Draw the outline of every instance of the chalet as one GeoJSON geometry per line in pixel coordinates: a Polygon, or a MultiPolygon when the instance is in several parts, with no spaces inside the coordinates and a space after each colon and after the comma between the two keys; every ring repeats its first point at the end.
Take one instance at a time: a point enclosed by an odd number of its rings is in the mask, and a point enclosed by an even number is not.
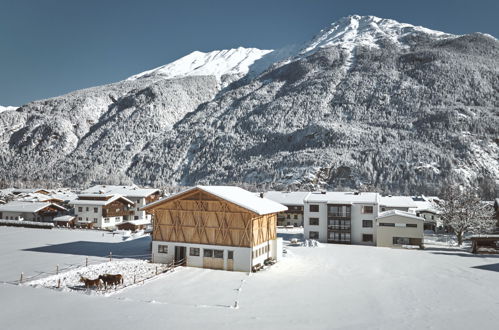
{"type": "Polygon", "coordinates": [[[277,221],[277,226],[290,226],[299,227],[304,225],[303,221],[304,217],[304,200],[311,192],[305,192],[299,191],[293,192],[289,192],[269,191],[263,195],[264,197],[281,204],[286,206],[289,209],[285,211],[278,214],[277,221]]]}
{"type": "Polygon", "coordinates": [[[417,216],[413,213],[397,210],[391,210],[379,213],[377,220],[376,233],[377,239],[375,244],[379,247],[393,247],[416,246],[422,248],[423,246],[423,231],[424,219],[417,216]]]}
{"type": "Polygon", "coordinates": [[[130,200],[120,195],[110,194],[80,194],[77,199],[70,202],[70,204],[74,206],[74,211],[76,218],[76,224],[85,226],[89,228],[113,229],[117,226],[115,225],[123,222],[124,217],[130,217],[135,213],[134,208],[134,203],[130,200]]]}
{"type": "Polygon", "coordinates": [[[0,219],[11,220],[20,220],[44,222],[51,222],[53,218],[67,212],[67,209],[57,204],[46,202],[31,202],[13,201],[0,206],[0,219]]]}
{"type": "Polygon", "coordinates": [[[120,195],[133,202],[134,206],[129,209],[134,213],[132,213],[123,216],[123,221],[140,220],[148,220],[150,225],[151,219],[151,215],[140,209],[150,203],[154,202],[160,198],[160,192],[158,189],[142,188],[135,186],[98,185],[97,185],[80,192],[83,194],[113,194],[120,195]]]}
{"type": "Polygon", "coordinates": [[[276,228],[277,214],[286,210],[285,206],[265,198],[261,198],[241,188],[229,186],[197,186],[185,191],[149,204],[141,209],[153,214],[154,218],[152,252],[154,262],[166,263],[173,261],[184,262],[187,266],[248,272],[264,263],[267,259],[271,258],[276,260],[280,258],[282,251],[282,240],[277,238],[276,228]]]}

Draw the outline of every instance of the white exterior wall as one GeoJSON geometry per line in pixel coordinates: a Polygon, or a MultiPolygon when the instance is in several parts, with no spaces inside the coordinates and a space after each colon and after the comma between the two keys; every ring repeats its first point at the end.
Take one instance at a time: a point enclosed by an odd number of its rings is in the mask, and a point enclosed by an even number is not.
{"type": "Polygon", "coordinates": [[[424,221],[403,216],[399,215],[391,215],[393,216],[384,217],[377,220],[376,227],[378,234],[377,246],[382,247],[401,247],[398,245],[393,245],[393,237],[415,238],[423,240],[424,234],[423,229],[424,221]],[[392,227],[388,226],[380,226],[379,223],[392,223],[396,225],[392,227]],[[406,227],[405,224],[412,224],[418,227],[406,227]]]}
{"type": "Polygon", "coordinates": [[[376,220],[378,213],[378,208],[375,204],[371,204],[367,203],[365,204],[352,204],[351,209],[351,240],[352,244],[356,244],[375,245],[376,241],[376,232],[375,228],[376,224],[375,218],[376,220]],[[373,214],[363,214],[361,209],[365,206],[373,206],[373,214]],[[363,242],[363,234],[373,234],[373,242],[363,242]],[[363,228],[363,220],[372,220],[372,228],[363,228]]]}
{"type": "Polygon", "coordinates": [[[319,232],[319,242],[327,242],[327,203],[305,202],[304,205],[304,235],[305,239],[309,239],[310,235],[310,231],[319,232]],[[310,225],[309,218],[319,218],[319,225],[310,225]],[[310,205],[319,205],[319,212],[310,212],[310,205]]]}
{"type": "Polygon", "coordinates": [[[252,248],[246,247],[238,247],[189,243],[175,242],[153,241],[152,244],[152,261],[158,263],[168,263],[174,261],[175,251],[175,246],[179,246],[186,247],[187,266],[194,267],[203,268],[203,249],[224,250],[224,269],[227,270],[228,251],[233,251],[233,271],[251,272],[252,266],[259,264],[259,263],[263,265],[265,259],[271,257],[277,260],[282,259],[282,238],[277,238],[279,239],[269,241],[252,248]],[[255,258],[252,258],[253,252],[268,245],[268,251],[255,258]],[[168,253],[158,253],[158,245],[168,245],[168,253]],[[200,256],[190,256],[190,249],[191,247],[200,249],[200,256]]]}
{"type": "Polygon", "coordinates": [[[19,220],[22,218],[23,220],[30,221],[36,221],[36,215],[33,213],[16,212],[2,211],[2,219],[9,220],[19,220]]]}
{"type": "MultiPolygon", "coordinates": [[[[363,204],[351,204],[351,244],[359,244],[376,245],[376,232],[375,228],[376,224],[375,220],[378,214],[378,209],[377,204],[367,203],[363,204]],[[362,242],[362,234],[373,234],[373,242],[367,243],[362,242]],[[373,206],[373,214],[362,214],[362,206],[373,206]],[[372,220],[372,228],[362,228],[362,220],[372,220]]],[[[322,202],[305,202],[304,213],[304,233],[305,239],[309,239],[309,235],[310,231],[315,231],[319,232],[319,241],[322,242],[327,243],[328,239],[327,235],[328,233],[327,225],[328,219],[327,204],[336,204],[335,202],[326,203],[322,202]],[[309,219],[315,217],[319,218],[319,226],[309,225],[309,219]],[[310,212],[310,205],[319,205],[319,212],[310,212]]],[[[337,204],[346,204],[343,202],[338,202],[337,204]]]]}
{"type": "Polygon", "coordinates": [[[102,206],[96,205],[85,205],[81,206],[75,205],[75,214],[77,223],[81,222],[80,221],[80,217],[82,218],[81,221],[89,221],[94,223],[94,228],[114,228],[116,224],[123,222],[123,216],[113,217],[109,217],[109,222],[106,224],[105,219],[102,215],[102,206]],[[97,214],[94,210],[94,208],[97,208],[97,214]],[[79,210],[80,206],[82,209],[81,213],[79,210]],[[96,221],[93,219],[97,219],[96,221]]]}

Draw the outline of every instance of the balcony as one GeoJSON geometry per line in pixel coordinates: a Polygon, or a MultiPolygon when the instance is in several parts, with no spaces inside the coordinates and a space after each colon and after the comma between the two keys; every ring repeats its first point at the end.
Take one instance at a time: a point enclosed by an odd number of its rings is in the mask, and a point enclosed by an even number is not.
{"type": "Polygon", "coordinates": [[[134,211],[132,210],[126,210],[118,209],[120,210],[112,209],[103,209],[102,212],[102,216],[105,217],[110,217],[125,216],[134,215],[134,211]]]}
{"type": "Polygon", "coordinates": [[[351,226],[349,225],[328,225],[328,230],[335,231],[349,231],[351,230],[351,226]]]}

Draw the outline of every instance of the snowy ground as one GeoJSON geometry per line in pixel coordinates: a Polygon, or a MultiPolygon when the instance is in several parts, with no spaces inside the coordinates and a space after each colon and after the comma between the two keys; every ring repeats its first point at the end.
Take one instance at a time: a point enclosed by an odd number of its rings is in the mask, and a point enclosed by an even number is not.
{"type": "MultiPolygon", "coordinates": [[[[142,285],[130,287],[108,296],[79,294],[48,289],[0,283],[0,319],[4,329],[135,329],[153,327],[219,329],[249,328],[254,329],[418,329],[425,328],[442,329],[495,328],[499,321],[499,288],[497,281],[499,274],[499,257],[491,255],[475,256],[457,249],[434,247],[424,250],[401,250],[372,247],[322,244],[320,248],[285,246],[288,252],[284,260],[259,273],[249,274],[190,268],[180,268],[171,273],[160,275],[142,285]]],[[[0,279],[11,278],[21,269],[33,271],[48,263],[78,263],[84,255],[71,248],[67,254],[63,246],[72,246],[72,242],[97,254],[107,251],[111,246],[118,251],[132,252],[126,244],[133,243],[138,255],[149,247],[149,239],[145,238],[123,243],[117,237],[103,236],[98,232],[2,228],[0,230],[0,279]],[[47,250],[39,249],[50,241],[61,248],[47,250]]],[[[288,238],[302,235],[297,230],[281,234],[288,238]]]]}

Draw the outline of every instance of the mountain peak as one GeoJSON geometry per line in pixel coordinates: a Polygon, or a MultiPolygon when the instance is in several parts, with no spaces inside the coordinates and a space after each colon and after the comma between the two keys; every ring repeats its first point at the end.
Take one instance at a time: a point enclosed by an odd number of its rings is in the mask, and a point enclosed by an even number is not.
{"type": "Polygon", "coordinates": [[[255,48],[246,48],[240,47],[234,49],[218,50],[207,52],[195,51],[175,61],[157,68],[140,73],[129,78],[126,80],[137,80],[135,79],[157,76],[166,79],[190,76],[196,76],[211,75],[216,76],[219,81],[223,75],[228,74],[244,75],[248,73],[250,67],[253,63],[272,51],[273,50],[262,50],[255,48]]]}
{"type": "Polygon", "coordinates": [[[358,45],[374,48],[379,48],[380,40],[387,39],[403,47],[406,46],[402,40],[406,36],[413,33],[422,33],[437,38],[455,37],[453,35],[405,23],[401,23],[391,19],[385,19],[374,16],[369,16],[351,15],[340,19],[321,31],[301,52],[302,55],[309,53],[321,48],[325,48],[333,46],[340,46],[346,49],[351,49],[358,45]]]}

